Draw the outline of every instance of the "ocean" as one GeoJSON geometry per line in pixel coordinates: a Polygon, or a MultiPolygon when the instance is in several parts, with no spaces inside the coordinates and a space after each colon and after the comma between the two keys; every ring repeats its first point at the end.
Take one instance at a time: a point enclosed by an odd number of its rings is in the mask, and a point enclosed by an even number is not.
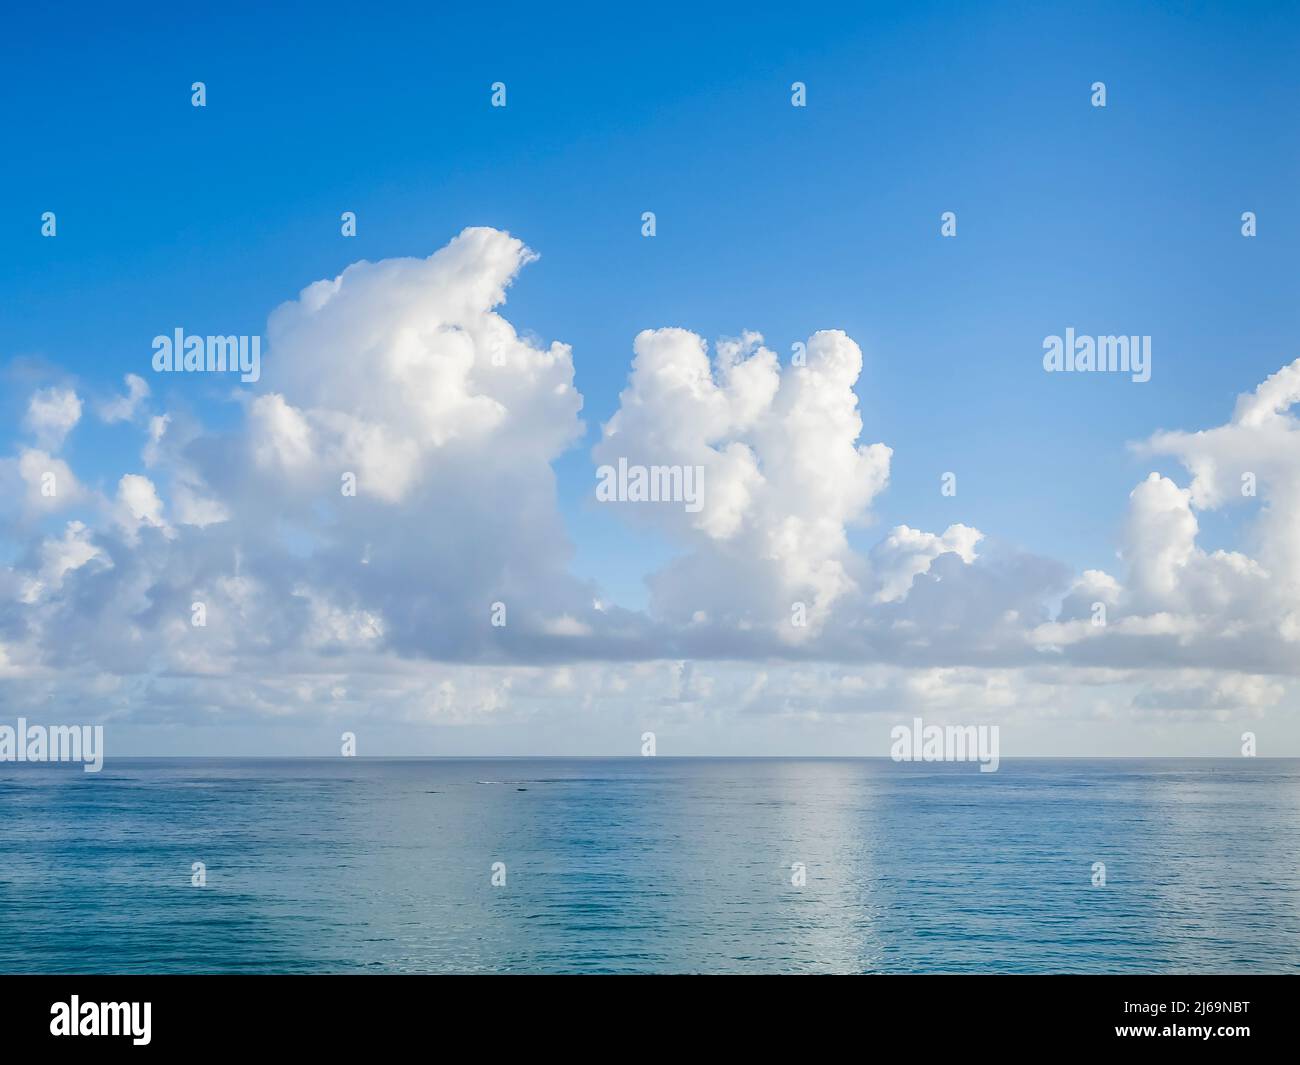
{"type": "Polygon", "coordinates": [[[997,773],[980,773],[973,763],[897,763],[884,759],[335,759],[110,759],[97,775],[73,765],[0,765],[0,973],[803,973],[1294,973],[1300,970],[1300,759],[1003,760],[997,773]]]}

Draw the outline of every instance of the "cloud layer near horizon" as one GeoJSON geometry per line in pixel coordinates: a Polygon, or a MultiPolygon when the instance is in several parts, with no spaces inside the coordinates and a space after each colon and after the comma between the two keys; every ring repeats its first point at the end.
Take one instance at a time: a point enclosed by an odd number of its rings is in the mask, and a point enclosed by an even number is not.
{"type": "Polygon", "coordinates": [[[239,427],[218,433],[179,411],[159,409],[146,381],[128,374],[123,395],[91,406],[101,420],[138,426],[142,458],[108,491],[85,486],[60,454],[88,407],[70,386],[43,388],[31,395],[17,452],[0,460],[6,537],[18,551],[0,571],[0,682],[18,707],[92,699],[143,720],[236,710],[275,716],[330,700],[460,721],[519,703],[654,700],[748,711],[828,713],[945,705],[1061,705],[1116,684],[1135,711],[1255,711],[1284,702],[1300,669],[1300,376],[1300,359],[1239,399],[1228,423],[1210,430],[1159,432],[1139,446],[1140,453],[1176,459],[1190,474],[1185,487],[1154,472],[1133,489],[1123,529],[1120,573],[1072,573],[1061,562],[1017,551],[972,526],[882,529],[868,552],[852,547],[850,530],[870,527],[872,502],[888,489],[892,449],[865,436],[855,391],[864,358],[847,334],[827,329],[808,338],[806,365],[784,367],[755,332],[714,346],[682,328],[647,329],[633,340],[630,379],[592,454],[595,462],[702,468],[702,504],[610,502],[627,521],[654,529],[676,548],[672,561],[651,576],[648,611],[623,610],[573,569],[552,463],[584,436],[570,347],[528,340],[499,311],[510,283],[535,256],[521,241],[493,229],[469,229],[429,258],[354,263],[335,279],[315,282],[269,316],[261,382],[242,390],[239,427]],[[1197,513],[1236,505],[1253,509],[1248,554],[1200,547],[1197,513]]]}

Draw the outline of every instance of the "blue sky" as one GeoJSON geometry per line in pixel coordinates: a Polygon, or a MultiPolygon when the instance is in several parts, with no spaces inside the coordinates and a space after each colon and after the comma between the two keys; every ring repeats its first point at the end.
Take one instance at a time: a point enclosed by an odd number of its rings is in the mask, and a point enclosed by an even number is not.
{"type": "MultiPolygon", "coordinates": [[[[496,4],[477,12],[422,5],[355,8],[320,4],[289,9],[237,5],[221,17],[144,7],[127,14],[72,4],[4,16],[0,69],[0,365],[5,375],[0,451],[12,451],[32,388],[65,383],[88,401],[120,390],[125,373],[147,376],[159,408],[187,411],[211,429],[238,428],[243,413],[217,386],[149,375],[150,339],[179,325],[194,333],[261,333],[272,308],[355,261],[431,255],[468,225],[507,230],[541,254],[512,287],[503,312],[521,332],[571,344],[587,436],[555,462],[560,510],[575,552],[571,568],[629,610],[647,607],[644,578],[674,556],[672,543],[591,504],[600,427],[618,410],[638,331],[678,325],[711,341],[756,329],[782,358],[817,329],[842,329],[862,347],[862,441],[893,447],[889,487],[872,502],[872,525],[849,536],[865,552],[892,526],[975,525],[994,543],[1059,560],[1073,571],[1112,569],[1130,492],[1151,470],[1175,474],[1177,461],[1133,455],[1128,445],[1159,431],[1219,426],[1236,399],[1300,354],[1295,252],[1300,237],[1297,50],[1300,13],[1286,5],[985,5],[953,4],[839,5],[548,11],[496,4]],[[1151,335],[1152,381],[1043,374],[1041,339],[1065,331],[1151,335]],[[940,212],[957,212],[958,237],[939,237],[940,212]],[[57,212],[58,238],[40,237],[41,212],[57,212]],[[341,238],[338,217],[355,210],[359,235],[341,238]],[[493,81],[508,85],[508,107],[488,106],[493,81]],[[808,107],[790,107],[791,82],[807,83],[808,107]],[[1242,238],[1240,214],[1257,212],[1259,236],[1242,238]],[[958,473],[958,497],[940,496],[942,472],[958,473]],[[208,107],[190,106],[192,81],[207,83],[208,107]],[[1106,82],[1107,107],[1089,106],[1090,84],[1106,82]],[[640,214],[656,212],[658,236],[641,237],[640,214]]],[[[83,482],[107,491],[139,461],[139,431],[84,419],[63,453],[83,482]]],[[[1240,546],[1239,511],[1200,514],[1202,547],[1240,546]]]]}

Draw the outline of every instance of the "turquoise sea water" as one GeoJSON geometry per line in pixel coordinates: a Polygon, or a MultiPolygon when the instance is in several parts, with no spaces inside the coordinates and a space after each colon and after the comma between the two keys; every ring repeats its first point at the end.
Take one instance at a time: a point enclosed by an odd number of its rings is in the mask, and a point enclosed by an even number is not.
{"type": "Polygon", "coordinates": [[[0,972],[1300,972],[1300,760],[1008,760],[988,775],[971,764],[896,764],[887,760],[585,759],[339,759],[331,760],[111,760],[98,775],[70,766],[0,765],[0,972]],[[206,864],[207,886],[191,885],[193,862],[206,864]],[[1105,863],[1106,886],[1093,886],[1095,862],[1105,863]],[[505,886],[490,882],[497,862],[505,864],[505,886]],[[806,884],[792,884],[794,863],[804,863],[806,884]]]}

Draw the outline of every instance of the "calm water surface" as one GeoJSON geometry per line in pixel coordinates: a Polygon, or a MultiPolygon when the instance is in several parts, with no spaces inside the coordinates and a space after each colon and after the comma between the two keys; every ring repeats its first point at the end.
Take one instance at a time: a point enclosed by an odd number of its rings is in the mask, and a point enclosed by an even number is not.
{"type": "Polygon", "coordinates": [[[96,776],[72,766],[0,765],[0,972],[1300,972],[1300,760],[1003,760],[998,773],[980,774],[972,764],[896,764],[886,760],[639,759],[112,760],[96,776]],[[206,863],[207,887],[191,886],[191,865],[206,863]],[[1094,862],[1105,862],[1106,886],[1092,886],[1094,862]],[[505,887],[489,882],[496,861],[506,865],[505,887]],[[808,871],[804,887],[791,884],[796,861],[808,871]]]}

